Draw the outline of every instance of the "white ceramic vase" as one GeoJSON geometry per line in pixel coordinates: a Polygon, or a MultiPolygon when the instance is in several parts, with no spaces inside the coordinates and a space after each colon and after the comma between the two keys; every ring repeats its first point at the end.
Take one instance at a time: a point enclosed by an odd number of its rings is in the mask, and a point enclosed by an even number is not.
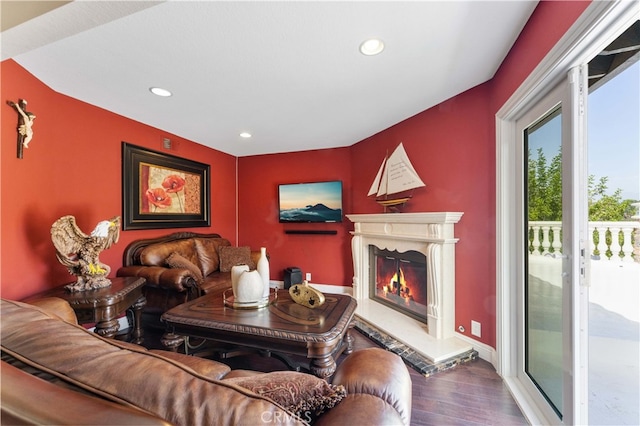
{"type": "Polygon", "coordinates": [[[258,302],[262,299],[263,289],[263,283],[260,275],[257,270],[249,271],[248,270],[242,272],[239,276],[236,284],[233,289],[235,302],[240,303],[247,303],[258,302]]]}
{"type": "Polygon", "coordinates": [[[260,247],[261,254],[259,259],[257,263],[257,270],[262,278],[263,286],[263,292],[262,297],[265,298],[269,297],[269,282],[270,278],[269,263],[266,253],[266,247],[260,247]]]}
{"type": "Polygon", "coordinates": [[[243,272],[248,271],[250,270],[249,266],[245,264],[241,264],[233,266],[232,265],[231,272],[231,277],[232,287],[235,295],[235,290],[240,276],[243,272]]]}

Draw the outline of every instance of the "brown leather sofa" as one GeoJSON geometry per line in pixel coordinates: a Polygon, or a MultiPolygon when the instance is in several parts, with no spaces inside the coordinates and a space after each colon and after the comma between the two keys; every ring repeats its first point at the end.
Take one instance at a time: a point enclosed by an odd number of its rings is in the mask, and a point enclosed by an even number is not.
{"type": "Polygon", "coordinates": [[[133,276],[146,278],[146,282],[143,293],[148,301],[143,312],[152,314],[157,318],[168,309],[218,289],[231,288],[231,274],[229,270],[229,263],[246,263],[254,269],[260,256],[260,251],[252,251],[246,247],[232,247],[229,241],[218,234],[203,234],[188,232],[179,232],[161,237],[135,240],[126,247],[123,256],[123,266],[116,272],[117,276],[133,276]]]}
{"type": "Polygon", "coordinates": [[[355,351],[340,364],[330,385],[321,379],[303,373],[289,372],[260,373],[244,370],[233,370],[218,362],[177,353],[146,349],[139,346],[101,337],[76,324],[75,314],[66,301],[54,297],[31,302],[39,306],[1,299],[2,398],[1,411],[3,424],[143,424],[216,425],[305,424],[312,418],[317,425],[349,424],[410,425],[411,397],[411,381],[406,367],[398,356],[378,348],[355,351]],[[310,416],[297,414],[287,405],[247,387],[246,382],[268,382],[283,374],[312,381],[334,391],[341,388],[341,399],[310,416]]]}

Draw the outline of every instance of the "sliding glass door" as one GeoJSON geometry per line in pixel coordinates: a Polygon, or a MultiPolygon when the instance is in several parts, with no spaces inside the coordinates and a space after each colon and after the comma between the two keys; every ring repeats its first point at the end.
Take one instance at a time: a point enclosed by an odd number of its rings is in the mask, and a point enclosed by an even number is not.
{"type": "MultiPolygon", "coordinates": [[[[596,58],[607,59],[637,48],[638,43],[628,43],[621,47],[615,43],[624,31],[636,24],[640,16],[640,5],[636,2],[592,2],[575,24],[496,114],[497,244],[496,248],[498,337],[496,367],[527,418],[532,424],[589,424],[589,339],[590,256],[594,255],[587,219],[588,211],[587,147],[586,124],[588,113],[587,63],[596,58]]],[[[602,60],[617,66],[621,61],[602,60]]]]}
{"type": "Polygon", "coordinates": [[[586,383],[582,378],[585,359],[578,354],[586,353],[586,333],[587,323],[579,313],[587,310],[586,288],[584,284],[585,253],[582,247],[586,230],[586,183],[583,150],[586,138],[584,127],[584,109],[586,105],[586,77],[583,67],[569,71],[567,79],[534,105],[515,122],[520,141],[522,184],[519,191],[522,206],[520,258],[524,260],[517,289],[519,305],[518,318],[520,332],[518,344],[518,371],[519,379],[544,413],[544,417],[556,423],[573,423],[580,409],[578,396],[586,383]]]}

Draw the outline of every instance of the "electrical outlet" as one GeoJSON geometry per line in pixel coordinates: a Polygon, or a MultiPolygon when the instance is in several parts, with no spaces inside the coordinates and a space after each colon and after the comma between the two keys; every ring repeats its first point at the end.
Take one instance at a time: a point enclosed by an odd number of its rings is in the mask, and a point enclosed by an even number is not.
{"type": "Polygon", "coordinates": [[[478,337],[481,337],[481,323],[476,321],[471,320],[471,334],[478,337]]]}
{"type": "Polygon", "coordinates": [[[312,273],[308,272],[306,274],[306,281],[311,282],[311,274],[312,273]]]}

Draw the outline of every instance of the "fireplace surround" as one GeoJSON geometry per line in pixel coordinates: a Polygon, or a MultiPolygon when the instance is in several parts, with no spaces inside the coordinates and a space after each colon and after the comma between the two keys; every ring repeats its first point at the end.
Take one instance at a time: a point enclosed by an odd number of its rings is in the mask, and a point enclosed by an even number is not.
{"type": "Polygon", "coordinates": [[[379,329],[393,336],[400,341],[419,352],[433,362],[440,362],[473,349],[470,345],[456,336],[455,327],[455,244],[459,241],[454,235],[454,226],[464,214],[460,212],[420,213],[356,214],[347,216],[354,224],[352,243],[352,250],[354,266],[353,293],[358,301],[357,316],[379,329]],[[371,279],[370,252],[372,245],[376,250],[402,253],[417,252],[424,254],[426,258],[426,292],[427,296],[426,321],[417,319],[413,316],[406,315],[371,298],[371,279]]]}

